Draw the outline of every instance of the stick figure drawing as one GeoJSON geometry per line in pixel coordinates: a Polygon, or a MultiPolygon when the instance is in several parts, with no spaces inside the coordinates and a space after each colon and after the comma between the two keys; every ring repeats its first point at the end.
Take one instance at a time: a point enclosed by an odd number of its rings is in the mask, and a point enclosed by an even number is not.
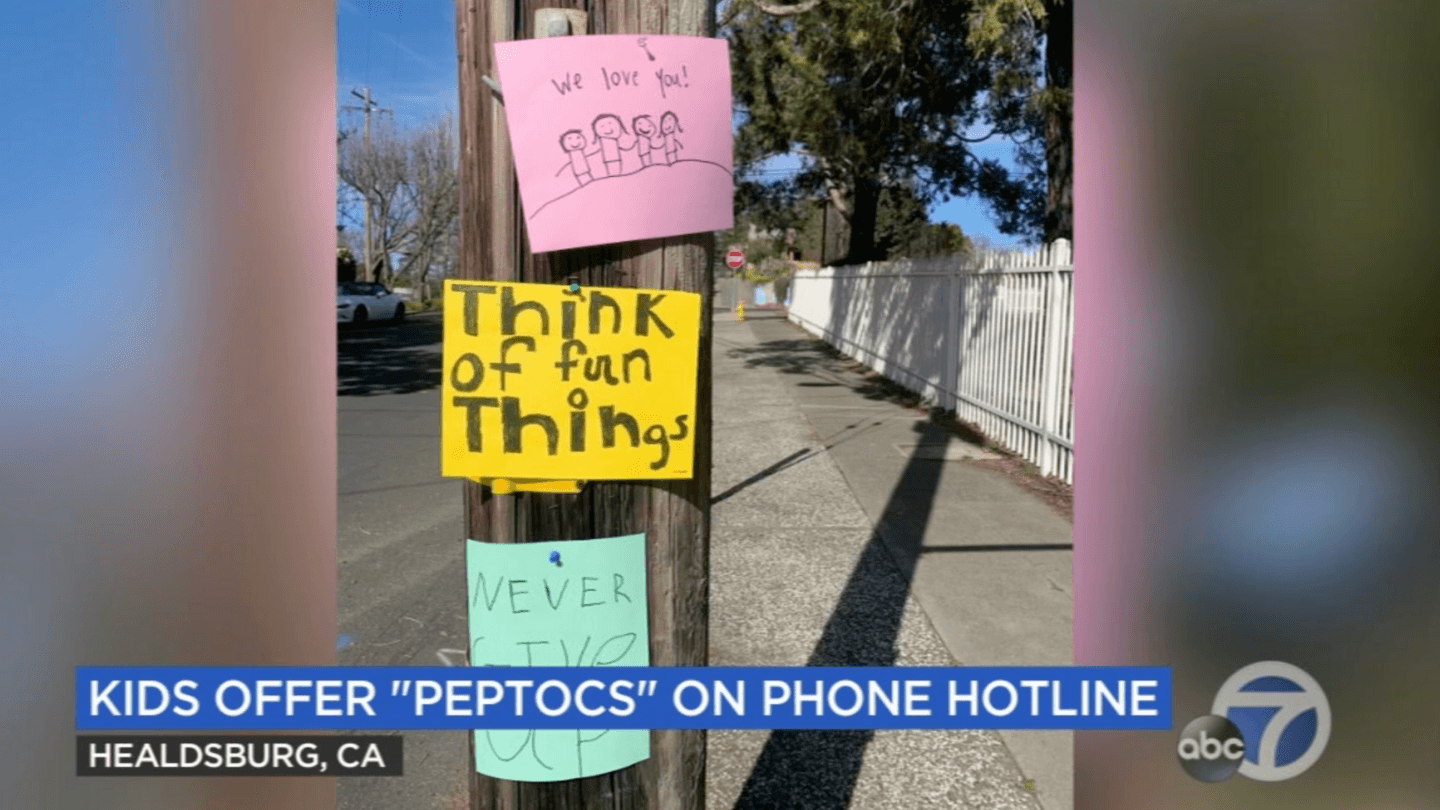
{"type": "Polygon", "coordinates": [[[654,160],[651,154],[652,148],[657,151],[663,147],[663,139],[658,138],[659,131],[650,115],[639,115],[632,120],[632,128],[635,134],[637,155],[643,167],[653,166],[654,160]]]}
{"type": "Polygon", "coordinates": [[[672,165],[676,162],[678,150],[685,147],[675,137],[676,132],[683,133],[678,122],[678,117],[672,112],[667,111],[662,115],[660,123],[660,130],[663,140],[667,163],[672,165]]]}
{"type": "Polygon", "coordinates": [[[633,148],[632,139],[618,116],[603,112],[593,120],[592,127],[597,143],[588,154],[601,153],[608,177],[620,175],[622,161],[620,150],[633,148]]]}
{"type": "MultiPolygon", "coordinates": [[[[482,100],[504,130],[491,133],[513,161],[513,174],[505,171],[501,191],[513,187],[520,205],[513,218],[533,254],[728,229],[733,226],[736,182],[732,43],[721,37],[668,35],[636,31],[632,34],[535,38],[490,43],[481,48],[491,86],[482,100]]],[[[624,27],[612,13],[599,28],[665,28],[659,21],[624,27]]],[[[590,2],[558,5],[595,6],[590,2]]]]}
{"type": "Polygon", "coordinates": [[[532,219],[551,204],[584,188],[601,184],[597,182],[643,173],[650,169],[688,171],[699,165],[709,165],[729,175],[729,166],[699,157],[679,158],[679,150],[687,148],[675,137],[683,132],[676,112],[667,111],[657,116],[643,113],[632,116],[632,129],[627,129],[619,115],[607,112],[596,116],[591,123],[593,140],[580,129],[569,129],[559,136],[559,145],[567,160],[553,173],[557,179],[569,169],[578,183],[546,201],[528,215],[532,219]],[[663,151],[664,161],[659,158],[663,151]]]}
{"type": "Polygon", "coordinates": [[[569,161],[563,165],[556,173],[557,178],[567,168],[571,168],[581,187],[594,180],[588,157],[585,151],[585,138],[581,130],[573,129],[566,132],[560,136],[560,147],[569,155],[569,161]]]}

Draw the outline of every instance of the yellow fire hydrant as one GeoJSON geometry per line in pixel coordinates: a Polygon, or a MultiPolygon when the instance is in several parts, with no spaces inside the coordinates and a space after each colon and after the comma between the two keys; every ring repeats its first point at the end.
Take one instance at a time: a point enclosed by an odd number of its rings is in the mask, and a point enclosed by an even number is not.
{"type": "Polygon", "coordinates": [[[739,321],[744,321],[744,308],[743,304],[739,304],[741,305],[737,305],[736,310],[737,317],[739,321]]]}

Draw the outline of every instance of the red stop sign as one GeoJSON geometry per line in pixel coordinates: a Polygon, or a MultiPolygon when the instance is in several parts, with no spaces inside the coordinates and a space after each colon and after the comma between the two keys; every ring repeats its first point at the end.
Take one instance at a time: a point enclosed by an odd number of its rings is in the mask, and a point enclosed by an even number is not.
{"type": "Polygon", "coordinates": [[[727,255],[726,262],[727,266],[733,269],[739,269],[744,263],[744,255],[739,249],[729,251],[727,255]]]}

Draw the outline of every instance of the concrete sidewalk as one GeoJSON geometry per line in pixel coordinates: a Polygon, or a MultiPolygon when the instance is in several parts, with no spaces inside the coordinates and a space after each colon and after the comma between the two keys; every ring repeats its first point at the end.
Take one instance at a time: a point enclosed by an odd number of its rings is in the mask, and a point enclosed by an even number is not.
{"type": "MultiPolygon", "coordinates": [[[[711,636],[712,666],[866,666],[1067,664],[1071,662],[1070,526],[1039,501],[995,473],[953,459],[983,453],[870,391],[869,384],[778,313],[748,313],[745,323],[722,311],[715,314],[711,636]]],[[[1070,733],[1066,732],[732,732],[711,733],[707,800],[710,808],[847,808],[936,807],[1068,810],[1072,805],[1070,733]]]]}

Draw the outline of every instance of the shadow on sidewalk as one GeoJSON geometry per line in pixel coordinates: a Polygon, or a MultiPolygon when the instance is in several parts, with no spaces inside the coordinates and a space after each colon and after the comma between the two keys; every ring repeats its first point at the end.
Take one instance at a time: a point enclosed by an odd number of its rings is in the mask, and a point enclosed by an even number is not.
{"type": "Polygon", "coordinates": [[[815,377],[818,382],[799,382],[797,386],[809,388],[848,388],[869,400],[886,402],[916,411],[917,418],[928,418],[944,426],[951,435],[976,446],[987,447],[992,445],[991,441],[968,425],[935,408],[924,409],[921,396],[850,358],[821,340],[807,336],[790,339],[769,340],[752,347],[730,349],[729,356],[744,360],[748,368],[762,367],[773,368],[784,374],[815,377]]]}
{"type": "Polygon", "coordinates": [[[807,448],[793,453],[723,492],[719,495],[711,497],[711,505],[717,504],[731,497],[746,488],[812,457],[819,454],[814,450],[807,448]]]}
{"type": "MultiPolygon", "coordinates": [[[[915,563],[937,491],[943,462],[911,456],[887,503],[879,525],[906,526],[904,534],[890,537],[890,543],[899,545],[893,554],[877,531],[866,544],[807,664],[811,666],[892,666],[897,662],[899,634],[915,563]]],[[[804,808],[808,810],[840,810],[849,807],[867,747],[875,733],[868,730],[813,731],[773,731],[735,804],[737,810],[804,808]]],[[[947,445],[952,438],[946,430],[933,424],[916,424],[917,445],[947,445]]]]}

